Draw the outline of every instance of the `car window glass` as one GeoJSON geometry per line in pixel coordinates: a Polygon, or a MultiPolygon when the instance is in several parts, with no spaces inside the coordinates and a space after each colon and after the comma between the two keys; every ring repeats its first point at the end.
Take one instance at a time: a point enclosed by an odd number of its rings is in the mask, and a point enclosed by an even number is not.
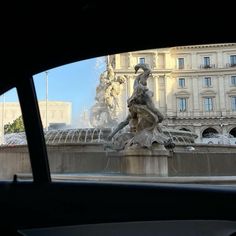
{"type": "Polygon", "coordinates": [[[16,175],[18,180],[32,180],[32,174],[28,150],[27,142],[21,110],[16,89],[14,88],[1,95],[0,106],[0,117],[1,133],[0,138],[1,142],[0,151],[0,163],[1,161],[0,170],[0,180],[13,180],[13,176],[16,175]]]}
{"type": "Polygon", "coordinates": [[[235,110],[236,93],[232,81],[236,74],[236,70],[232,62],[236,52],[236,43],[220,44],[183,46],[121,53],[73,63],[46,71],[34,76],[49,157],[50,168],[53,180],[92,180],[127,181],[185,182],[192,181],[209,182],[209,176],[216,179],[225,176],[236,176],[234,168],[236,145],[236,115],[235,110]]]}

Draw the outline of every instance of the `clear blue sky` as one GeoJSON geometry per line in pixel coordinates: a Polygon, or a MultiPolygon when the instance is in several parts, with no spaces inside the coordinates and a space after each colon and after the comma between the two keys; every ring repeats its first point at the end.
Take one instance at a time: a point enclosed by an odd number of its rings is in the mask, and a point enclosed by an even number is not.
{"type": "MultiPolygon", "coordinates": [[[[96,58],[69,64],[56,68],[52,69],[48,71],[48,101],[61,101],[72,102],[72,120],[76,120],[81,112],[85,109],[90,109],[95,101],[96,87],[99,82],[99,77],[100,73],[104,71],[105,67],[104,58],[97,59],[96,58]]],[[[35,84],[37,95],[39,101],[45,100],[46,94],[46,85],[45,81],[46,74],[44,72],[33,76],[35,84]]],[[[5,101],[18,101],[15,90],[11,90],[5,94],[5,101]]]]}

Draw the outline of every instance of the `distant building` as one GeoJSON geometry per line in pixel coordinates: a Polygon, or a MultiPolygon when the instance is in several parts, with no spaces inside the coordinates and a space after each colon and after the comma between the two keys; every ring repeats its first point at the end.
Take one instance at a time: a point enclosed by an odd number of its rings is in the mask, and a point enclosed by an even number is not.
{"type": "MultiPolygon", "coordinates": [[[[62,123],[65,127],[67,125],[71,125],[71,118],[72,106],[71,102],[53,101],[48,101],[47,104],[47,110],[46,108],[46,102],[44,101],[39,101],[39,106],[43,127],[46,128],[46,121],[48,125],[48,127],[52,126],[57,127],[62,125],[62,123]],[[47,111],[47,121],[46,120],[46,109],[47,111]]],[[[2,137],[3,125],[10,123],[11,123],[17,118],[22,115],[20,106],[18,102],[5,102],[4,105],[1,101],[0,106],[0,111],[1,129],[0,127],[1,133],[2,137]],[[4,115],[3,113],[4,110],[4,115]]]]}
{"type": "Polygon", "coordinates": [[[134,66],[139,63],[145,63],[149,64],[152,70],[152,76],[148,81],[148,88],[154,92],[153,100],[155,104],[166,117],[164,124],[168,126],[182,130],[189,130],[199,135],[198,142],[202,142],[209,137],[212,133],[231,137],[234,144],[236,136],[236,43],[228,43],[226,44],[202,45],[184,46],[123,53],[109,56],[109,60],[111,61],[117,76],[126,76],[126,82],[123,86],[123,91],[120,97],[120,120],[124,119],[127,114],[127,99],[131,96],[133,89],[133,83],[136,76],[134,73],[134,66]]]}

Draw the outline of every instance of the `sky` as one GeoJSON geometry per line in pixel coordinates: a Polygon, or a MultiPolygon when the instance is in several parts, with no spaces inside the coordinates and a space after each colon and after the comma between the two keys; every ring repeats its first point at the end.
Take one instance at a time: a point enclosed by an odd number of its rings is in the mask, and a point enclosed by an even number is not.
{"type": "MultiPolygon", "coordinates": [[[[86,109],[90,109],[95,102],[96,87],[99,83],[99,76],[105,69],[104,57],[81,61],[69,64],[49,70],[48,71],[48,101],[59,101],[72,102],[72,121],[78,119],[80,114],[86,109]]],[[[46,73],[42,72],[33,76],[38,100],[40,101],[45,100],[46,96],[46,73]]],[[[18,101],[15,88],[5,94],[5,102],[18,101]]]]}

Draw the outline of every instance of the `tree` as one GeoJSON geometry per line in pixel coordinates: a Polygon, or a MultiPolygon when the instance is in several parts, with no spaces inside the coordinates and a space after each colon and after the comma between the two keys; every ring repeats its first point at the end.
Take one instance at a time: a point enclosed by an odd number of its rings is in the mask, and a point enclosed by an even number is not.
{"type": "Polygon", "coordinates": [[[14,133],[23,132],[25,130],[22,116],[20,116],[11,123],[6,124],[4,127],[4,133],[14,133]]]}

